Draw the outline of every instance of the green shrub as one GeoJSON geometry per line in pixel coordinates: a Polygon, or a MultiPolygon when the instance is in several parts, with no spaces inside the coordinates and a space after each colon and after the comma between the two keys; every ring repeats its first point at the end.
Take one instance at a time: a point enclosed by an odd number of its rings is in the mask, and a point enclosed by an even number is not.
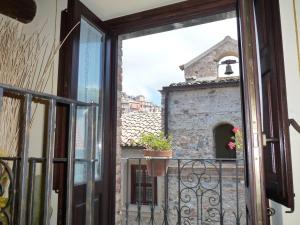
{"type": "Polygon", "coordinates": [[[172,136],[170,136],[167,138],[165,137],[163,132],[159,132],[161,133],[148,133],[142,134],[140,139],[138,143],[148,149],[158,151],[170,151],[172,147],[171,143],[172,141],[172,136]]]}

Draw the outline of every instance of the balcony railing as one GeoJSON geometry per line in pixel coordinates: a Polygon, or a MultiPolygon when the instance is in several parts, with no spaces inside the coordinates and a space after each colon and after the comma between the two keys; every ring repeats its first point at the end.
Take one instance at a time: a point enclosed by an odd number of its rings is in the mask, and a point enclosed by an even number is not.
{"type": "Polygon", "coordinates": [[[18,135],[20,139],[20,145],[15,157],[0,157],[0,225],[30,225],[35,224],[33,216],[38,217],[41,225],[49,225],[51,220],[51,202],[53,198],[52,194],[54,165],[63,163],[66,167],[66,207],[65,224],[69,225],[73,224],[72,220],[73,216],[73,201],[74,171],[75,163],[85,164],[86,168],[86,174],[87,178],[85,204],[85,224],[94,224],[93,203],[94,199],[95,177],[95,164],[97,160],[95,156],[96,142],[96,112],[98,105],[91,103],[91,104],[70,99],[23,89],[2,84],[0,84],[0,110],[3,110],[3,102],[8,99],[15,99],[21,107],[19,111],[21,121],[19,126],[20,132],[18,135]],[[30,128],[32,120],[33,109],[33,104],[41,104],[47,107],[46,119],[47,126],[38,132],[46,133],[45,143],[46,147],[42,157],[30,157],[30,152],[29,143],[31,135],[30,128]],[[67,107],[69,111],[69,129],[67,158],[54,158],[56,115],[57,105],[63,105],[67,107]],[[75,159],[75,128],[76,112],[78,107],[87,109],[87,130],[88,134],[87,143],[87,147],[88,153],[86,159],[75,159]],[[43,177],[40,189],[41,194],[37,196],[35,185],[37,172],[38,168],[43,177]],[[43,202],[42,206],[34,204],[35,198],[39,198],[39,202],[43,202]],[[35,211],[39,212],[34,215],[35,211]]]}
{"type": "Polygon", "coordinates": [[[143,224],[160,225],[206,225],[219,224],[221,225],[246,224],[245,217],[244,182],[244,159],[193,159],[173,158],[168,161],[161,159],[168,168],[165,175],[156,177],[147,175],[151,172],[145,169],[147,164],[152,166],[151,171],[155,165],[155,160],[142,158],[127,158],[122,160],[122,188],[121,195],[122,207],[121,220],[123,225],[143,224]]]}

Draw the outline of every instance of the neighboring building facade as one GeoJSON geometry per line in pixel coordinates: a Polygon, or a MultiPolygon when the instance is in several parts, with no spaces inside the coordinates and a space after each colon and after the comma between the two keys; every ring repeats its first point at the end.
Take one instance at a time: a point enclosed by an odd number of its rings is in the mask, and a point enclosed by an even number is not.
{"type": "Polygon", "coordinates": [[[201,221],[206,225],[219,223],[221,214],[224,218],[224,224],[235,224],[238,216],[241,224],[245,224],[245,207],[243,181],[243,151],[237,151],[229,149],[228,144],[233,134],[232,129],[235,127],[242,128],[241,105],[239,78],[238,73],[227,77],[219,77],[220,67],[222,60],[227,57],[238,57],[238,48],[237,41],[226,36],[222,41],[191,61],[179,67],[184,71],[185,82],[173,84],[162,89],[162,113],[156,113],[155,126],[149,113],[140,114],[136,113],[123,113],[122,118],[122,176],[123,216],[123,224],[126,224],[125,216],[128,212],[128,224],[137,224],[137,216],[139,209],[145,225],[151,218],[151,206],[155,204],[154,216],[156,220],[155,224],[161,224],[164,219],[164,206],[168,206],[168,223],[174,225],[178,222],[178,209],[181,208],[181,214],[187,224],[196,224],[201,221]],[[146,132],[157,132],[161,129],[173,137],[173,158],[195,159],[193,160],[170,160],[167,180],[163,177],[152,178],[147,176],[145,169],[145,160],[128,160],[126,158],[143,157],[143,149],[135,144],[141,133],[146,132]],[[135,179],[138,173],[143,173],[144,181],[150,181],[142,184],[137,183],[135,179]],[[142,191],[147,193],[139,196],[136,186],[146,187],[142,191]],[[168,193],[163,189],[168,184],[168,193]],[[161,116],[161,124],[157,124],[161,116]],[[227,157],[227,160],[220,160],[227,157]]]}
{"type": "Polygon", "coordinates": [[[121,95],[122,100],[121,101],[121,105],[122,113],[137,112],[160,112],[161,110],[162,109],[158,106],[149,101],[146,101],[145,97],[142,95],[134,96],[130,96],[128,95],[124,92],[122,92],[122,97],[121,95]]]}

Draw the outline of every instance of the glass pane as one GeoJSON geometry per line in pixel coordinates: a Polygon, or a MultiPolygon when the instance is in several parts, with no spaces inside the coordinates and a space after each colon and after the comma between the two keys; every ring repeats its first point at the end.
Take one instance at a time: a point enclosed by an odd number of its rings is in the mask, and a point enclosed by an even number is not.
{"type": "Polygon", "coordinates": [[[136,184],[139,184],[143,182],[143,170],[138,170],[137,168],[136,173],[136,184]]]}
{"type": "Polygon", "coordinates": [[[141,187],[138,185],[137,184],[135,191],[136,189],[136,194],[135,192],[136,196],[136,202],[143,203],[143,198],[144,192],[143,194],[144,189],[141,185],[141,187]]]}
{"type": "Polygon", "coordinates": [[[146,187],[146,202],[152,202],[152,187],[146,187]]]}
{"type": "MultiPolygon", "coordinates": [[[[101,146],[102,140],[102,104],[103,82],[103,42],[104,34],[91,25],[82,17],[80,27],[79,61],[78,72],[78,78],[77,99],[86,102],[93,102],[98,104],[97,113],[97,140],[96,159],[97,159],[95,171],[96,179],[101,179],[101,156],[102,150],[101,146]]],[[[76,139],[75,154],[76,159],[86,159],[88,151],[87,146],[87,108],[78,108],[77,113],[76,139]]],[[[85,163],[77,162],[75,166],[75,184],[84,183],[86,182],[85,177],[85,163]]]]}
{"type": "MultiPolygon", "coordinates": [[[[77,159],[86,159],[87,155],[87,150],[86,152],[87,146],[87,109],[83,108],[78,108],[77,112],[76,131],[75,155],[76,160],[77,159]]],[[[83,183],[87,180],[85,180],[86,176],[86,165],[87,164],[82,161],[78,162],[78,160],[75,164],[75,175],[74,180],[75,184],[83,183]]]]}
{"type": "Polygon", "coordinates": [[[153,177],[146,175],[146,183],[148,184],[152,184],[153,181],[154,183],[154,177],[153,177]]]}

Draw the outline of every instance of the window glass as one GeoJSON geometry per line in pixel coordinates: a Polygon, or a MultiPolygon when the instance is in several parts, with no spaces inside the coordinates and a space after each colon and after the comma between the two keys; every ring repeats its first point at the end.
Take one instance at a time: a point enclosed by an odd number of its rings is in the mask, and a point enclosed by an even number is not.
{"type": "MultiPolygon", "coordinates": [[[[78,100],[91,103],[92,101],[98,105],[97,110],[97,137],[96,160],[95,172],[96,180],[101,178],[101,159],[102,151],[101,147],[102,139],[102,112],[103,78],[103,42],[104,34],[88,23],[86,19],[82,18],[80,26],[79,60],[78,71],[78,77],[77,98],[78,100]]],[[[88,154],[87,143],[88,132],[87,125],[87,108],[78,108],[77,113],[76,130],[75,159],[87,159],[88,154]]],[[[75,184],[86,183],[86,163],[77,161],[75,165],[75,184]]]]}
{"type": "Polygon", "coordinates": [[[146,166],[144,165],[138,166],[140,165],[132,165],[132,169],[131,174],[132,174],[131,181],[132,194],[131,199],[131,203],[134,204],[139,203],[144,205],[148,205],[152,203],[153,197],[154,194],[154,203],[158,202],[157,201],[156,198],[157,193],[156,183],[157,185],[157,180],[156,176],[155,178],[148,176],[146,166]]]}

